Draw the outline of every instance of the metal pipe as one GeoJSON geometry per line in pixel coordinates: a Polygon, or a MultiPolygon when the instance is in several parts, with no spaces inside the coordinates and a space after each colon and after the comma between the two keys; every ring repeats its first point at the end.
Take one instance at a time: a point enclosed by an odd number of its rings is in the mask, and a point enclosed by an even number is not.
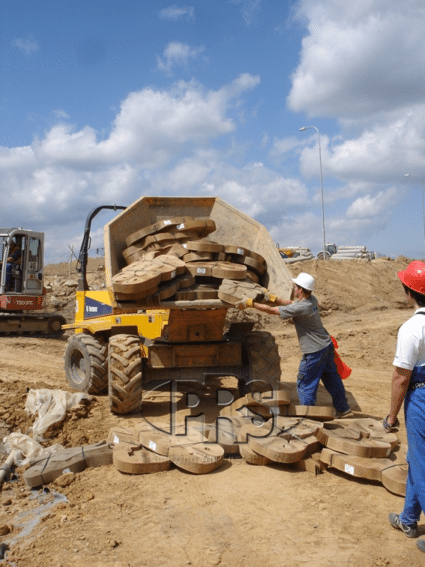
{"type": "Polygon", "coordinates": [[[322,219],[323,241],[323,260],[326,261],[326,249],[325,226],[324,203],[323,178],[322,167],[321,147],[320,133],[317,127],[314,126],[300,127],[300,131],[304,131],[308,129],[315,129],[318,135],[319,158],[320,172],[321,194],[322,219]]]}

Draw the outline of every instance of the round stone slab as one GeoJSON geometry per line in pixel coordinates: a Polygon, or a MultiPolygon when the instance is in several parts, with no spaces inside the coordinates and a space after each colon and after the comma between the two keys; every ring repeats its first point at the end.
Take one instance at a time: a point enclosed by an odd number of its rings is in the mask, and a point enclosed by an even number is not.
{"type": "Polygon", "coordinates": [[[140,445],[138,446],[119,444],[114,447],[113,452],[113,465],[121,472],[129,474],[147,474],[167,470],[171,467],[170,459],[151,451],[140,445]]]}
{"type": "Polygon", "coordinates": [[[162,272],[160,271],[151,269],[139,275],[136,275],[130,272],[122,272],[112,278],[112,285],[114,292],[125,295],[134,294],[140,294],[147,290],[151,290],[162,281],[162,272]]]}
{"type": "Polygon", "coordinates": [[[305,442],[294,439],[288,440],[282,437],[276,437],[274,436],[261,439],[252,437],[248,437],[248,444],[251,449],[275,462],[286,463],[293,463],[302,459],[307,453],[308,446],[305,442]]]}
{"type": "Polygon", "coordinates": [[[392,450],[390,444],[382,441],[374,440],[370,438],[362,436],[361,432],[347,425],[340,423],[327,423],[321,428],[317,430],[315,435],[322,445],[341,453],[362,457],[373,458],[383,458],[388,457],[392,450]]]}
{"type": "Polygon", "coordinates": [[[223,251],[224,246],[215,242],[202,239],[203,240],[191,241],[187,241],[187,249],[191,251],[198,252],[202,252],[219,253],[223,251]]]}
{"type": "Polygon", "coordinates": [[[246,276],[247,270],[246,266],[229,262],[216,262],[212,269],[212,276],[215,277],[225,279],[223,278],[238,280],[244,280],[246,276]]]}
{"type": "Polygon", "coordinates": [[[171,446],[169,450],[169,458],[177,467],[195,474],[205,474],[213,471],[221,465],[224,457],[224,449],[217,444],[209,443],[195,443],[191,444],[175,446],[171,446]]]}
{"type": "Polygon", "coordinates": [[[181,224],[187,222],[194,220],[193,217],[173,217],[175,218],[165,219],[152,224],[146,227],[144,227],[135,232],[131,234],[126,238],[126,243],[128,247],[139,241],[150,235],[181,224]]]}

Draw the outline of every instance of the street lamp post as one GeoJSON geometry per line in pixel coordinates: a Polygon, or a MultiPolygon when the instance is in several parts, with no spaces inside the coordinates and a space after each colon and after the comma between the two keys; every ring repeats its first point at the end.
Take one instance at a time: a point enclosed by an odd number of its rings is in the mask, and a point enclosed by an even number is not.
{"type": "Polygon", "coordinates": [[[300,128],[300,131],[304,131],[308,129],[315,129],[318,135],[319,159],[320,171],[321,193],[321,198],[322,218],[323,240],[323,260],[326,261],[326,249],[325,226],[324,203],[323,180],[322,167],[321,148],[320,133],[317,127],[313,126],[309,126],[307,127],[305,126],[300,128]]]}
{"type": "MultiPolygon", "coordinates": [[[[419,178],[421,183],[422,201],[422,209],[423,221],[424,241],[424,248],[425,246],[425,209],[424,190],[424,183],[422,179],[420,176],[416,176],[415,174],[412,175],[419,178]]],[[[409,173],[404,174],[405,177],[409,177],[413,176],[409,173]]]]}

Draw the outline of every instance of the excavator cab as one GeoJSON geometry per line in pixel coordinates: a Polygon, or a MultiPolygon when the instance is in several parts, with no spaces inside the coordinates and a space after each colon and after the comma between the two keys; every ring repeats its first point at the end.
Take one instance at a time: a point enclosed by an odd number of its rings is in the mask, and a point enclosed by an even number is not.
{"type": "Polygon", "coordinates": [[[43,295],[43,257],[44,237],[43,233],[29,231],[22,229],[15,228],[11,229],[0,229],[0,295],[17,295],[34,296],[39,297],[43,295]],[[13,260],[8,262],[8,259],[13,255],[13,260]],[[14,253],[18,248],[18,252],[14,253]]]}
{"type": "Polygon", "coordinates": [[[19,228],[4,229],[0,227],[0,335],[7,334],[33,334],[37,336],[60,337],[63,333],[62,325],[66,324],[66,320],[62,315],[55,313],[48,313],[44,311],[45,294],[43,268],[44,234],[19,228]]]}

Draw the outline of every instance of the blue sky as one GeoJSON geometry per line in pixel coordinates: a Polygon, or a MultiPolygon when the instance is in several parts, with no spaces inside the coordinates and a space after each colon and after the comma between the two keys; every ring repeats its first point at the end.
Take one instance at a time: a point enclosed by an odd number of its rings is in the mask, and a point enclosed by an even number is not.
{"type": "MultiPolygon", "coordinates": [[[[343,0],[196,0],[189,5],[147,0],[72,0],[15,0],[0,4],[1,79],[0,84],[0,157],[1,227],[20,226],[46,232],[46,260],[56,262],[68,260],[71,246],[78,252],[88,211],[102,204],[128,205],[143,195],[203,195],[220,197],[263,223],[278,244],[308,246],[317,254],[323,243],[318,135],[314,127],[300,133],[301,126],[315,126],[320,134],[324,196],[326,241],[342,245],[361,245],[389,256],[425,257],[422,193],[425,182],[425,75],[423,71],[425,10],[422,0],[363,0],[354,4],[343,0]]],[[[103,226],[112,216],[105,211],[94,224],[92,249],[102,246],[103,226]]]]}

